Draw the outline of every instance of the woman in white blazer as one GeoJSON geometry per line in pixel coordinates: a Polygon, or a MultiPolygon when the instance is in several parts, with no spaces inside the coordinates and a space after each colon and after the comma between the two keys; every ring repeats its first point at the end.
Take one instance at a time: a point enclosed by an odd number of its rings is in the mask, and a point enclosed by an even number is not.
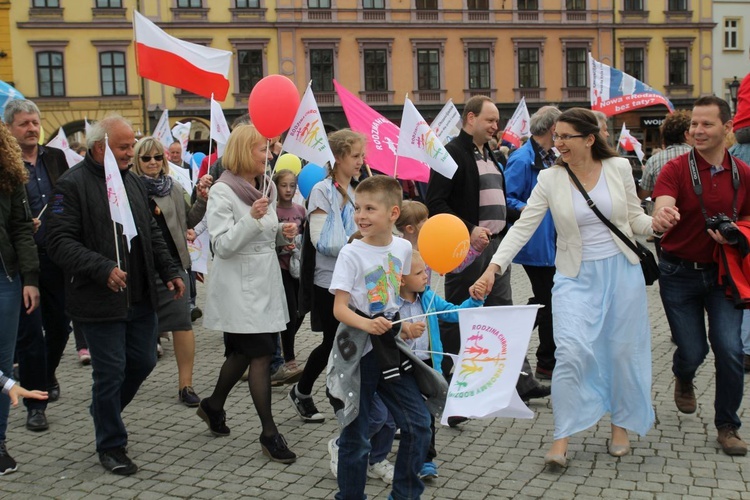
{"type": "Polygon", "coordinates": [[[207,221],[214,258],[208,285],[204,322],[206,328],[223,331],[226,357],[213,394],[199,403],[198,413],[215,436],[227,436],[230,431],[226,425],[224,407],[227,396],[249,366],[248,382],[254,405],[262,424],[260,443],[263,451],[271,460],[292,463],[296,458],[277,429],[271,411],[270,363],[275,350],[274,337],[287,325],[288,315],[280,268],[275,247],[289,245],[297,230],[295,223],[280,224],[275,211],[277,195],[274,183],[265,173],[267,160],[271,158],[266,139],[251,125],[243,125],[233,129],[221,162],[226,170],[211,188],[207,210],[207,221]]]}
{"type": "Polygon", "coordinates": [[[557,165],[542,172],[522,214],[503,240],[486,271],[472,288],[472,295],[479,296],[492,287],[496,273],[505,272],[516,254],[530,238],[548,210],[552,215],[557,233],[556,275],[554,281],[552,304],[557,359],[552,381],[552,399],[555,425],[554,442],[545,457],[545,464],[566,467],[569,437],[596,424],[609,411],[613,428],[608,450],[612,456],[623,456],[631,450],[627,430],[643,435],[653,426],[654,414],[651,398],[651,351],[645,285],[638,257],[598,219],[570,178],[564,166],[568,165],[602,213],[627,236],[652,234],[650,217],[644,214],[637,196],[629,162],[617,156],[600,135],[597,119],[590,110],[574,108],[564,112],[558,119],[553,137],[561,156],[557,165]]]}

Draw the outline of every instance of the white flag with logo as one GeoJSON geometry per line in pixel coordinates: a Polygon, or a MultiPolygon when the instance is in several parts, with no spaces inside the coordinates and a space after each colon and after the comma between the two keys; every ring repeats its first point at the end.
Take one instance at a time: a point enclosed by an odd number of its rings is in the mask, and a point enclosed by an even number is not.
{"type": "Polygon", "coordinates": [[[117,161],[108,144],[108,138],[105,134],[105,154],[104,159],[105,179],[110,212],[112,220],[117,223],[121,224],[123,228],[122,233],[126,236],[128,245],[128,251],[131,247],[131,240],[137,235],[137,231],[128,198],[117,161]]]}
{"type": "Polygon", "coordinates": [[[217,150],[218,158],[222,156],[230,135],[230,130],[222,110],[220,104],[211,97],[210,127],[210,133],[211,139],[215,140],[217,144],[217,150]]]}
{"type": "Polygon", "coordinates": [[[194,241],[188,241],[188,248],[192,262],[191,269],[194,272],[199,272],[204,274],[208,274],[208,262],[210,254],[210,237],[207,228],[207,221],[205,217],[193,228],[197,235],[194,241]]]}
{"type": "Polygon", "coordinates": [[[293,154],[309,162],[324,167],[327,163],[333,164],[335,160],[327,139],[327,136],[311,86],[308,86],[299,106],[291,127],[283,144],[283,150],[293,154]]]}
{"type": "Polygon", "coordinates": [[[168,161],[169,169],[168,174],[182,186],[188,194],[192,193],[193,189],[193,185],[190,176],[190,170],[183,168],[168,161]]]}
{"type": "Polygon", "coordinates": [[[508,122],[502,136],[502,140],[509,142],[517,148],[521,147],[521,138],[531,137],[530,128],[530,116],[525,101],[525,97],[522,97],[514,113],[508,122]]]}
{"type": "Polygon", "coordinates": [[[169,110],[165,109],[162,114],[158,122],[154,131],[153,136],[155,138],[164,146],[165,150],[169,148],[173,142],[173,138],[170,130],[169,123],[168,111],[169,110]]]}
{"type": "Polygon", "coordinates": [[[190,137],[191,122],[184,122],[186,123],[177,122],[172,128],[171,132],[174,138],[180,142],[182,149],[183,161],[189,161],[185,158],[189,158],[188,145],[190,137]]]}
{"type": "Polygon", "coordinates": [[[60,127],[57,135],[47,143],[47,146],[62,150],[65,155],[68,166],[71,167],[77,164],[83,160],[83,157],[69,147],[69,143],[62,127],[60,127]]]}
{"type": "Polygon", "coordinates": [[[642,144],[634,137],[632,136],[630,132],[626,127],[625,122],[623,124],[619,140],[619,144],[624,150],[634,152],[638,158],[641,163],[645,155],[642,148],[642,144]]]}
{"type": "Polygon", "coordinates": [[[450,179],[451,180],[457,169],[457,165],[433,130],[416,109],[408,96],[405,100],[397,147],[397,155],[414,159],[425,163],[433,170],[450,179]]]}
{"type": "Polygon", "coordinates": [[[473,418],[506,417],[515,418],[533,418],[533,413],[522,401],[516,390],[516,386],[526,354],[539,305],[499,306],[460,310],[459,317],[461,348],[449,389],[441,424],[446,425],[449,416],[463,416],[473,418]]]}
{"type": "Polygon", "coordinates": [[[462,119],[460,114],[450,98],[433,121],[430,126],[435,132],[437,136],[443,144],[446,144],[459,134],[462,127],[462,119]]]}

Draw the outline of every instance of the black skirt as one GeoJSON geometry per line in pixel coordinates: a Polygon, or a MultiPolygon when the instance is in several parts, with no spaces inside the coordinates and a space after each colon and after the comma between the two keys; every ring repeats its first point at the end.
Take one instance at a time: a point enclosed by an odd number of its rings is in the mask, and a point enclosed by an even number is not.
{"type": "Polygon", "coordinates": [[[233,353],[241,354],[250,358],[254,358],[266,356],[274,354],[276,349],[275,337],[279,332],[271,333],[261,333],[243,334],[224,332],[225,356],[226,357],[233,353]]]}

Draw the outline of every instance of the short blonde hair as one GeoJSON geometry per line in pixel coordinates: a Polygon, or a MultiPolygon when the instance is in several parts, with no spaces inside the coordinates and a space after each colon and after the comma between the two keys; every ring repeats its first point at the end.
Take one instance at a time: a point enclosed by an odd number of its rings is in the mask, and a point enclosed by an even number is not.
{"type": "Polygon", "coordinates": [[[150,135],[141,139],[135,144],[134,152],[136,159],[134,163],[133,170],[140,176],[145,175],[140,163],[140,159],[141,155],[163,155],[162,164],[160,170],[160,174],[167,175],[169,172],[168,160],[165,154],[164,148],[160,141],[150,135]]]}
{"type": "Polygon", "coordinates": [[[236,175],[240,175],[252,165],[252,149],[266,140],[252,124],[238,125],[231,133],[222,158],[222,167],[236,175]]]}

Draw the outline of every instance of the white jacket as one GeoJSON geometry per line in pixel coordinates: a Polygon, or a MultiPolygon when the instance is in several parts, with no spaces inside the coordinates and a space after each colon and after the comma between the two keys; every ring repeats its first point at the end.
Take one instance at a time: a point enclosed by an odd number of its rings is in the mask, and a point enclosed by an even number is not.
{"type": "Polygon", "coordinates": [[[270,333],[283,331],[289,319],[279,263],[276,251],[277,245],[287,245],[291,243],[282,236],[281,227],[275,211],[276,203],[272,202],[270,211],[258,221],[250,216],[251,207],[243,202],[226,183],[217,183],[212,186],[207,206],[207,223],[214,255],[214,260],[208,279],[208,288],[203,325],[207,328],[232,333],[270,333]]]}
{"type": "MultiPolygon", "coordinates": [[[[557,250],[555,264],[558,271],[563,275],[574,278],[578,275],[582,259],[582,242],[580,232],[575,218],[571,188],[577,189],[571,182],[564,167],[554,166],[539,173],[537,186],[533,190],[520,218],[507,233],[491,262],[500,266],[503,274],[517,253],[531,237],[549,208],[552,215],[557,233],[557,250]]],[[[618,229],[633,240],[633,234],[652,235],[651,217],[644,213],[637,196],[631,167],[627,159],[621,158],[611,158],[602,161],[602,171],[606,179],[612,202],[612,215],[611,220],[618,229]]],[[[633,251],[629,249],[621,239],[612,233],[613,240],[632,264],[638,264],[639,260],[633,251]]]]}

